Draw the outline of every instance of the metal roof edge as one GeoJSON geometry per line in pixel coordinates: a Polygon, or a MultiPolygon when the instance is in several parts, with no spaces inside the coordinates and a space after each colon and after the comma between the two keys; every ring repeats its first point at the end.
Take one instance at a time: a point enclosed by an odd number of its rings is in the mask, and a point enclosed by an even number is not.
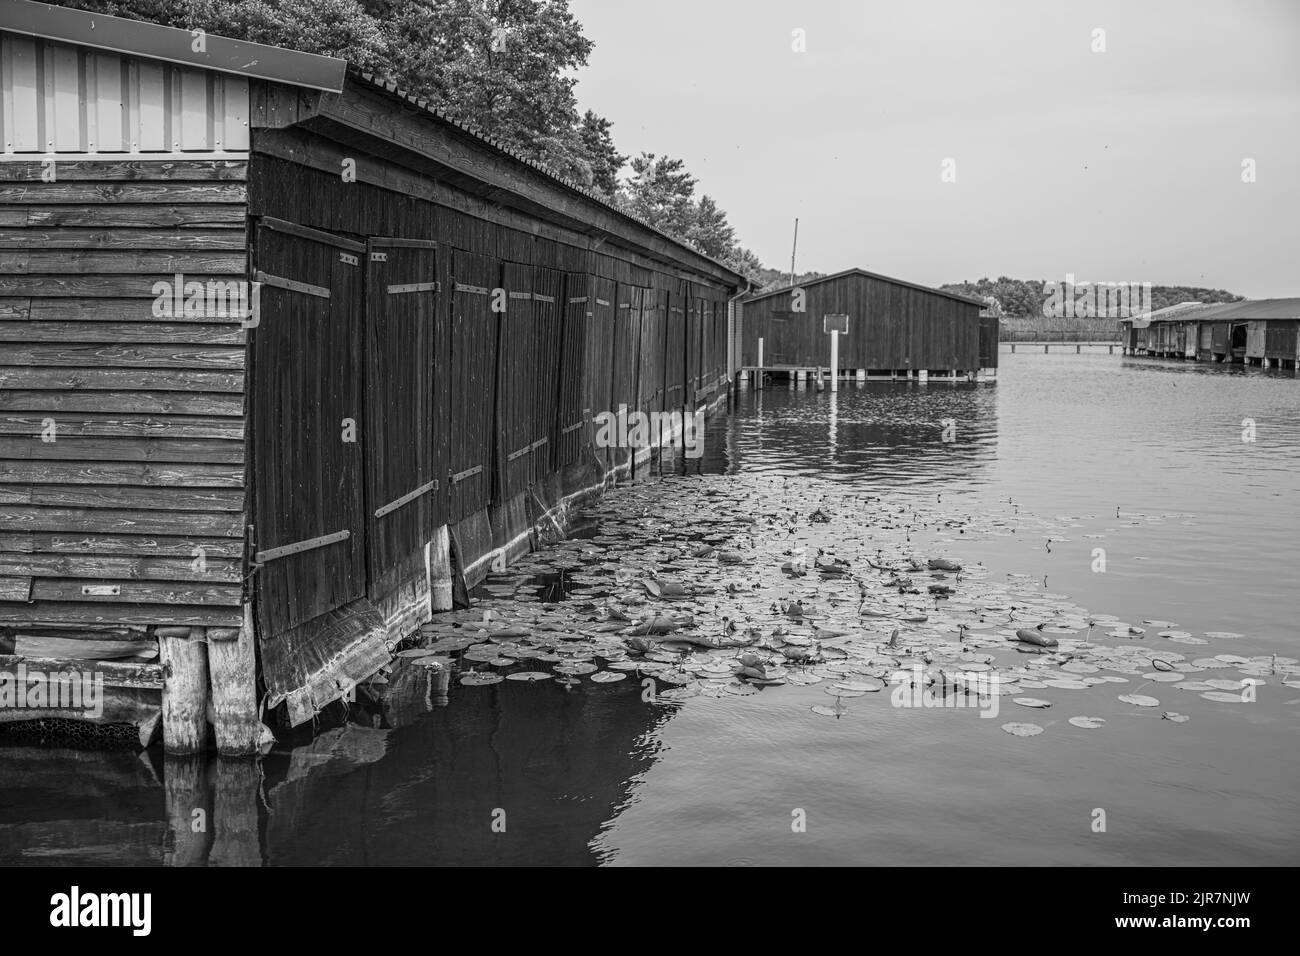
{"type": "Polygon", "coordinates": [[[346,62],[341,59],[204,33],[201,51],[193,49],[198,37],[190,31],[139,20],[104,15],[27,0],[0,0],[0,30],[19,34],[95,48],[111,52],[174,63],[337,93],[343,90],[346,62]]]}

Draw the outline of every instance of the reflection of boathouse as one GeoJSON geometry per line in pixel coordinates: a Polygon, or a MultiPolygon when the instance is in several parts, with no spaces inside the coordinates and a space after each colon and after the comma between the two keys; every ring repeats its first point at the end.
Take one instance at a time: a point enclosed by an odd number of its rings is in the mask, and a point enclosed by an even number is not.
{"type": "Polygon", "coordinates": [[[1196,302],[1183,303],[1153,312],[1148,318],[1120,321],[1121,339],[1127,354],[1179,358],[1295,370],[1300,356],[1300,298],[1277,298],[1208,305],[1196,302]]]}

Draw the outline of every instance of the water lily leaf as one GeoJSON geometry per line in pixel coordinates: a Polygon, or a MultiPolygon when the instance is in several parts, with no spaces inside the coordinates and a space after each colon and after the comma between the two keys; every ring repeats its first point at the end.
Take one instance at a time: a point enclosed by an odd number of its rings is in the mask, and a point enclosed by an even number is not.
{"type": "Polygon", "coordinates": [[[1175,712],[1166,711],[1161,715],[1163,719],[1178,723],[1186,722],[1190,719],[1188,716],[1175,712]]]}
{"type": "Polygon", "coordinates": [[[724,690],[728,693],[738,696],[745,696],[754,694],[758,692],[757,688],[751,684],[745,683],[733,683],[724,685],[724,690]]]}
{"type": "Polygon", "coordinates": [[[1041,699],[1026,697],[1021,697],[1017,698],[1013,698],[1013,702],[1019,705],[1031,708],[1047,708],[1052,706],[1051,702],[1041,699]]]}
{"type": "Polygon", "coordinates": [[[1013,722],[1002,725],[1002,729],[1008,733],[1017,736],[1034,736],[1042,733],[1044,729],[1040,726],[1032,723],[1018,722],[1013,722]]]}
{"type": "Polygon", "coordinates": [[[504,678],[498,674],[476,672],[472,672],[464,675],[460,678],[459,683],[465,686],[482,686],[501,682],[504,678]]]}
{"type": "Polygon", "coordinates": [[[1227,679],[1212,679],[1203,682],[1213,689],[1222,690],[1240,691],[1244,685],[1243,681],[1227,679]]]}
{"type": "Polygon", "coordinates": [[[1102,718],[1083,716],[1070,717],[1068,721],[1071,725],[1084,729],[1098,729],[1106,720],[1102,718]]]}
{"type": "Polygon", "coordinates": [[[812,712],[821,716],[832,717],[839,717],[848,712],[846,708],[840,707],[840,708],[818,704],[814,705],[810,708],[812,712]]]}
{"type": "Polygon", "coordinates": [[[1117,698],[1121,701],[1132,705],[1144,707],[1153,707],[1159,705],[1159,700],[1150,696],[1137,694],[1130,694],[1128,695],[1121,695],[1117,698]]]}
{"type": "Polygon", "coordinates": [[[877,682],[871,681],[842,681],[833,686],[852,691],[859,691],[865,693],[877,692],[883,689],[883,685],[877,682]]]}
{"type": "Polygon", "coordinates": [[[613,671],[603,671],[592,674],[591,680],[598,683],[610,683],[623,680],[627,677],[626,673],[613,671]]]}
{"type": "Polygon", "coordinates": [[[522,672],[517,672],[506,675],[506,679],[514,681],[532,682],[550,680],[554,676],[549,673],[537,671],[526,671],[522,672]]]}
{"type": "Polygon", "coordinates": [[[1232,693],[1224,691],[1210,691],[1201,694],[1200,696],[1206,699],[1219,702],[1244,703],[1243,696],[1239,693],[1232,693]]]}

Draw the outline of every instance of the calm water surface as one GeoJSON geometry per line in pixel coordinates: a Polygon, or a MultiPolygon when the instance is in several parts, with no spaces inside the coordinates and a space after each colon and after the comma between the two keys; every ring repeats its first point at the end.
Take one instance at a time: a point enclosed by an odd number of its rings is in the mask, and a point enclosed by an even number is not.
{"type": "MultiPolygon", "coordinates": [[[[1023,711],[1004,701],[1001,721],[979,720],[973,712],[895,709],[880,695],[835,721],[809,714],[809,705],[828,700],[818,687],[785,686],[751,696],[646,705],[634,681],[567,692],[557,684],[451,688],[445,701],[433,689],[407,713],[387,713],[378,728],[353,722],[275,752],[258,765],[184,764],[129,753],[81,754],[12,747],[0,751],[0,862],[359,864],[477,863],[746,864],[1294,864],[1300,861],[1300,693],[1270,678],[1255,704],[1222,705],[1157,685],[1156,696],[1192,718],[1180,726],[1115,703],[1113,690],[1038,692],[1059,702],[1051,711],[1023,711]],[[210,810],[215,833],[195,839],[177,824],[195,804],[210,810]],[[1038,720],[1047,733],[1023,740],[999,732],[1002,720],[1038,720]],[[1072,732],[1065,718],[1083,712],[1108,718],[1103,732],[1072,732]],[[1107,833],[1091,832],[1093,809],[1106,809],[1107,833]],[[807,813],[806,833],[790,830],[795,807],[807,813]],[[506,833],[491,830],[497,810],[505,810],[506,833]]],[[[833,395],[783,387],[741,394],[734,412],[710,423],[705,458],[687,469],[783,488],[786,496],[874,496],[951,504],[973,513],[1024,518],[1016,534],[971,536],[948,547],[967,564],[982,563],[998,574],[1026,574],[1089,610],[1130,620],[1165,619],[1190,632],[1243,632],[1230,646],[1180,647],[1189,658],[1218,653],[1300,655],[1300,381],[1289,375],[1092,355],[1034,353],[1004,354],[997,384],[849,384],[833,395]],[[1106,549],[1106,573],[1093,572],[1097,547],[1106,549]]],[[[690,485],[693,479],[668,475],[648,480],[690,485]]]]}

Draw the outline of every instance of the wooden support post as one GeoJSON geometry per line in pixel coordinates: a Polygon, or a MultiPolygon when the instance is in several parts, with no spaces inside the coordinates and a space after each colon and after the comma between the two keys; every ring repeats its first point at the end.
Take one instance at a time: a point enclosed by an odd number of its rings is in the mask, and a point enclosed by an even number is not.
{"type": "Polygon", "coordinates": [[[259,867],[263,865],[258,824],[259,792],[261,781],[260,761],[253,759],[217,759],[214,778],[213,840],[208,862],[210,866],[259,867]]]}
{"type": "Polygon", "coordinates": [[[867,379],[867,370],[863,368],[856,369],[856,380],[859,382],[865,382],[867,379]]]}
{"type": "Polygon", "coordinates": [[[260,721],[256,690],[256,654],[251,605],[245,605],[245,625],[236,629],[209,628],[207,648],[214,727],[217,749],[221,755],[238,756],[256,755],[274,742],[273,734],[260,721]]]}
{"type": "Polygon", "coordinates": [[[838,329],[833,329],[830,334],[831,339],[830,348],[830,374],[831,390],[833,394],[838,391],[839,369],[839,333],[838,329]]]}
{"type": "Polygon", "coordinates": [[[432,612],[453,610],[453,575],[451,562],[449,526],[443,525],[435,531],[433,539],[428,545],[428,559],[430,595],[432,612]]]}
{"type": "Polygon", "coordinates": [[[1010,350],[1013,355],[1015,352],[1015,343],[1011,343],[1011,347],[1010,350]]]}
{"type": "Polygon", "coordinates": [[[1048,354],[1050,346],[1046,344],[1044,346],[1044,354],[1048,354]]]}
{"type": "Polygon", "coordinates": [[[924,383],[928,383],[928,369],[917,369],[917,375],[919,382],[924,383]]]}
{"type": "Polygon", "coordinates": [[[208,758],[202,755],[172,756],[164,757],[163,780],[167,820],[171,839],[163,858],[165,866],[205,866],[212,842],[213,812],[211,793],[206,782],[208,758]]]}
{"type": "Polygon", "coordinates": [[[757,380],[757,388],[762,390],[763,386],[764,354],[764,337],[758,337],[758,357],[757,380]]]}
{"type": "Polygon", "coordinates": [[[203,751],[206,747],[209,679],[207,646],[200,633],[192,637],[190,628],[164,627],[157,629],[164,680],[162,695],[163,732],[165,752],[175,754],[191,754],[203,751]]]}

